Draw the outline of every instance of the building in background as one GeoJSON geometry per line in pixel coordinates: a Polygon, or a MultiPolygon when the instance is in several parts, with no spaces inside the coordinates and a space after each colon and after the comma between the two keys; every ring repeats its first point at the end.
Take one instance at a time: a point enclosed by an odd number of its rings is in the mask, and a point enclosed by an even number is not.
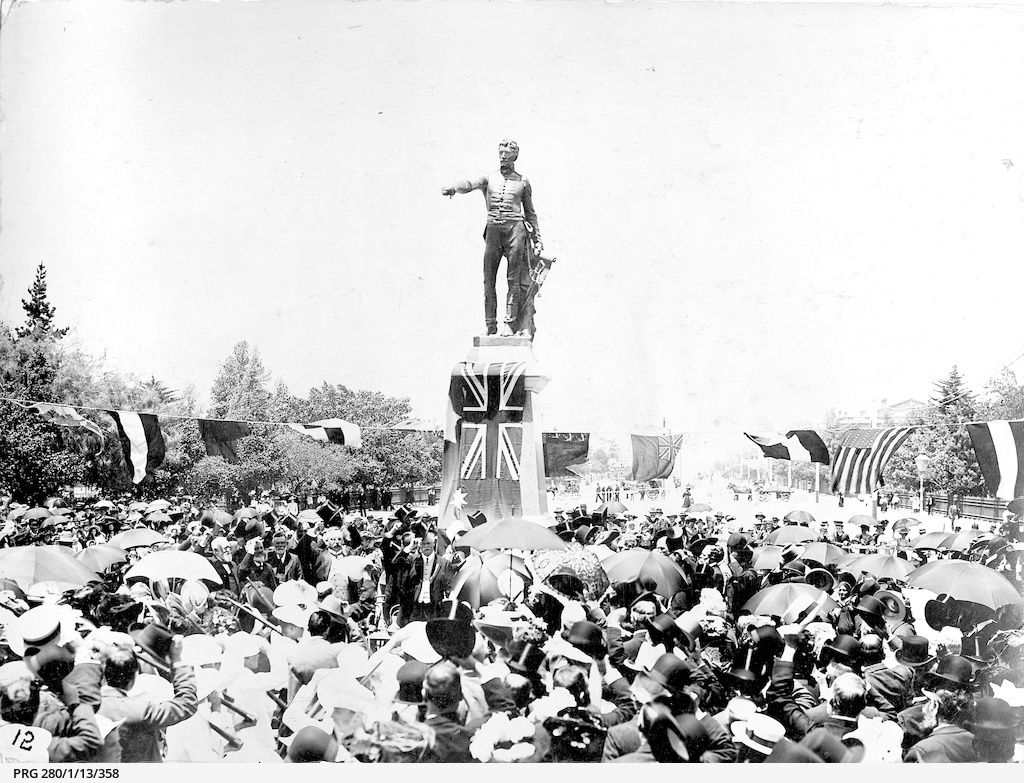
{"type": "Polygon", "coordinates": [[[855,413],[843,410],[838,411],[837,425],[841,428],[860,427],[877,427],[910,422],[923,412],[929,406],[926,402],[911,398],[889,405],[886,398],[882,398],[872,405],[871,409],[863,409],[855,413]]]}

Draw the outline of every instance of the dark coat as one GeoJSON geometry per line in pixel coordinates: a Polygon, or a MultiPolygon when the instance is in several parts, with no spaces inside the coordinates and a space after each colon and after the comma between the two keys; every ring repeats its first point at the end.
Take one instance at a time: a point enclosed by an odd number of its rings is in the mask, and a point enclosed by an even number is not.
{"type": "MultiPolygon", "coordinates": [[[[610,727],[606,738],[602,761],[612,761],[649,763],[655,760],[635,720],[610,727]]],[[[700,761],[704,763],[734,763],[738,757],[738,751],[728,730],[711,715],[706,715],[699,720],[708,735],[708,748],[702,755],[700,761]]]]}
{"type": "Polygon", "coordinates": [[[475,761],[471,755],[469,749],[472,734],[458,719],[456,714],[430,716],[424,723],[435,731],[435,742],[420,761],[427,763],[470,763],[475,761]]]}
{"type": "Polygon", "coordinates": [[[449,557],[435,554],[431,574],[424,576],[424,558],[418,551],[400,554],[395,562],[395,596],[405,615],[411,613],[417,601],[419,589],[424,579],[429,578],[430,605],[434,608],[448,595],[456,572],[449,557]]]}
{"type": "Polygon", "coordinates": [[[215,557],[209,557],[208,560],[221,579],[222,584],[222,588],[237,596],[240,591],[240,587],[237,566],[232,562],[225,562],[215,557]]]}
{"type": "Polygon", "coordinates": [[[976,761],[972,733],[955,725],[944,724],[935,728],[930,735],[913,745],[904,757],[904,763],[972,763],[976,761]]]}
{"type": "Polygon", "coordinates": [[[284,558],[279,558],[276,552],[270,551],[267,555],[267,561],[270,565],[279,583],[292,580],[298,580],[302,578],[302,570],[297,556],[291,552],[286,552],[284,558]]]}
{"type": "Polygon", "coordinates": [[[914,675],[910,668],[901,664],[896,664],[890,668],[884,662],[864,667],[863,675],[870,688],[877,692],[893,705],[895,710],[901,711],[911,704],[913,696],[914,675]]]}

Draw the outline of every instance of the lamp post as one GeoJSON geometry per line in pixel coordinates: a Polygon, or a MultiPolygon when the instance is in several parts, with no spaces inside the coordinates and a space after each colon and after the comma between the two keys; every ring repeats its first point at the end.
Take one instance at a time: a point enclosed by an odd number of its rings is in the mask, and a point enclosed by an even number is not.
{"type": "Polygon", "coordinates": [[[915,462],[919,476],[919,487],[920,507],[923,513],[925,513],[924,486],[924,475],[930,461],[928,456],[921,454],[916,457],[915,462]]]}

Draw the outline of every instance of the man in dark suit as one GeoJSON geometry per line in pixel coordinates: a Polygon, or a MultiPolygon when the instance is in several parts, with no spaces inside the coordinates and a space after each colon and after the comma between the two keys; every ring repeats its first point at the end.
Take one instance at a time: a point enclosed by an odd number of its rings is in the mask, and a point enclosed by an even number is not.
{"type": "Polygon", "coordinates": [[[284,533],[275,533],[272,539],[272,549],[267,556],[267,561],[273,570],[278,582],[300,579],[303,575],[297,555],[288,550],[289,537],[284,533]]]}
{"type": "Polygon", "coordinates": [[[461,722],[458,715],[458,706],[462,698],[461,676],[455,666],[449,661],[442,661],[429,669],[424,678],[423,688],[426,705],[426,717],[425,724],[433,729],[435,736],[434,742],[423,758],[422,762],[443,763],[468,763],[473,761],[469,748],[472,733],[461,722]]]}
{"type": "Polygon", "coordinates": [[[237,566],[233,561],[228,539],[224,537],[216,537],[211,543],[211,556],[207,558],[221,579],[222,585],[220,589],[224,589],[237,596],[240,590],[240,586],[237,566]]]}
{"type": "Polygon", "coordinates": [[[890,666],[884,663],[885,652],[882,638],[875,634],[866,634],[861,639],[861,658],[864,664],[863,675],[870,688],[881,694],[897,711],[901,711],[910,705],[913,698],[914,675],[910,668],[898,663],[890,666]]]}
{"type": "Polygon", "coordinates": [[[449,558],[436,552],[436,538],[430,533],[414,541],[412,546],[405,549],[395,560],[395,588],[400,609],[399,625],[403,626],[411,621],[430,619],[436,616],[439,604],[449,592],[455,571],[449,558]]]}
{"type": "Polygon", "coordinates": [[[904,763],[971,763],[977,761],[973,745],[974,735],[962,727],[971,706],[971,697],[966,691],[960,690],[955,691],[939,689],[925,706],[925,724],[934,726],[929,734],[911,747],[904,756],[904,763]]]}

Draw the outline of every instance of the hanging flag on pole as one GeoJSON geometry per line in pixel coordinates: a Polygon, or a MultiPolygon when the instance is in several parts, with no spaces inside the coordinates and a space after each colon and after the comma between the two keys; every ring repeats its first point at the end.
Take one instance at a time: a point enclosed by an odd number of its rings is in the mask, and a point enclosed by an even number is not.
{"type": "Polygon", "coordinates": [[[847,494],[872,494],[882,483],[882,470],[893,454],[906,440],[912,432],[912,428],[893,428],[889,429],[852,429],[846,432],[832,463],[832,474],[831,491],[847,494]]]}
{"type": "Polygon", "coordinates": [[[165,443],[159,425],[157,416],[153,414],[108,410],[116,425],[127,469],[132,476],[133,483],[138,484],[148,477],[153,477],[157,468],[162,464],[165,454],[165,443]]]}
{"type": "Polygon", "coordinates": [[[811,430],[792,430],[783,435],[779,434],[761,435],[744,434],[759,447],[766,457],[785,460],[814,462],[826,465],[830,464],[829,452],[822,438],[815,432],[811,430]]]}
{"type": "Polygon", "coordinates": [[[967,429],[972,441],[977,459],[987,488],[999,499],[1010,500],[1024,495],[1024,420],[997,420],[985,423],[967,425],[967,429]]]}
{"type": "Polygon", "coordinates": [[[644,481],[668,478],[671,474],[674,468],[676,456],[681,449],[683,436],[646,436],[632,434],[633,463],[632,472],[634,481],[644,481]]]}
{"type": "Polygon", "coordinates": [[[322,442],[328,442],[353,448],[361,448],[361,431],[358,425],[336,418],[331,418],[307,424],[299,424],[287,423],[288,428],[322,442]]]}
{"type": "Polygon", "coordinates": [[[566,469],[570,466],[583,463],[587,461],[589,453],[589,432],[567,432],[565,433],[543,433],[543,446],[545,477],[552,477],[565,475],[576,476],[574,472],[566,469]]]}

